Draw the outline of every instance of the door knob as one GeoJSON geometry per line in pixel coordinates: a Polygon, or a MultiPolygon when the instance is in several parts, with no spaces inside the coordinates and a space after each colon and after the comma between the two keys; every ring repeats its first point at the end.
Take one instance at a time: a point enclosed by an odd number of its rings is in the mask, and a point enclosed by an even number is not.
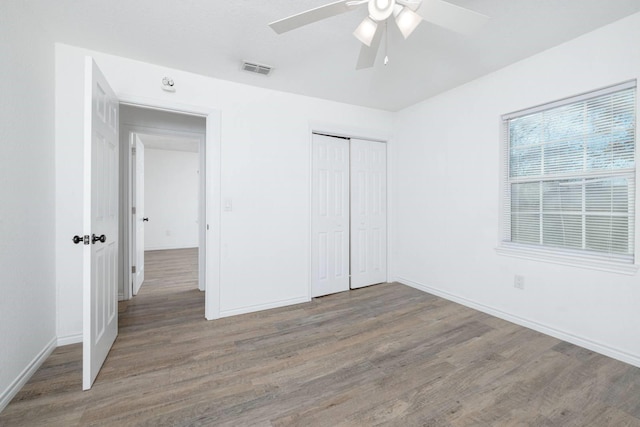
{"type": "Polygon", "coordinates": [[[104,234],[99,236],[96,236],[94,233],[92,236],[92,243],[94,244],[98,241],[102,242],[103,244],[106,240],[106,236],[104,234]]]}
{"type": "Polygon", "coordinates": [[[148,217],[144,217],[142,220],[144,221],[142,222],[148,222],[149,220],[149,218],[148,217]]]}

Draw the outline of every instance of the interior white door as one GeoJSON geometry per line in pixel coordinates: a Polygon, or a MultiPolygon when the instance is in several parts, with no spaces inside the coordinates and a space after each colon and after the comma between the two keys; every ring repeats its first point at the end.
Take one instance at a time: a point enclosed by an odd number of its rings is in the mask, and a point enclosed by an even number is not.
{"type": "Polygon", "coordinates": [[[118,124],[119,106],[117,98],[92,58],[86,56],[85,67],[85,105],[84,128],[84,196],[83,217],[84,234],[89,237],[83,253],[83,390],[90,389],[117,335],[118,263],[118,124]]]}
{"type": "Polygon", "coordinates": [[[136,209],[135,222],[135,271],[134,278],[133,295],[137,295],[144,281],[144,274],[145,270],[144,263],[144,231],[145,227],[144,186],[144,144],[136,134],[135,141],[134,159],[135,165],[135,205],[136,209]]]}
{"type": "Polygon", "coordinates": [[[314,134],[312,142],[312,271],[312,296],[315,297],[348,290],[349,285],[349,141],[341,138],[314,134]]]}
{"type": "Polygon", "coordinates": [[[387,212],[386,165],[386,143],[354,139],[351,139],[350,167],[351,171],[351,268],[351,289],[384,282],[387,280],[387,212]]]}

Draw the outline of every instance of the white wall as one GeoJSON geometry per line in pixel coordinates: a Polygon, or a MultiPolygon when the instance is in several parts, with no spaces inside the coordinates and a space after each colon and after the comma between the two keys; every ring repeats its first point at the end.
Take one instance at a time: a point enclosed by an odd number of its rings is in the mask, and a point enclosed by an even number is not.
{"type": "MultiPolygon", "coordinates": [[[[82,63],[84,54],[91,53],[116,92],[121,95],[210,108],[221,111],[221,171],[209,171],[221,175],[222,199],[232,199],[233,211],[221,213],[221,232],[220,307],[222,316],[309,300],[309,188],[311,127],[313,123],[324,123],[323,130],[349,130],[359,136],[380,139],[388,136],[392,126],[392,113],[232,83],[154,65],[58,44],[56,48],[56,86],[58,90],[56,132],[58,157],[67,156],[72,160],[80,158],[82,151],[82,63]],[[160,88],[161,79],[168,74],[176,83],[176,93],[163,92],[160,88]]],[[[67,248],[58,258],[58,290],[59,335],[73,337],[81,331],[81,275],[74,266],[78,266],[80,257],[67,248]]],[[[56,190],[59,208],[68,214],[58,218],[56,227],[59,239],[73,234],[77,224],[81,224],[81,213],[71,208],[81,201],[73,197],[81,191],[81,184],[75,177],[80,174],[80,163],[65,162],[64,169],[58,170],[56,190]]]]}
{"type": "MultiPolygon", "coordinates": [[[[24,2],[3,2],[0,18],[0,78],[3,83],[0,98],[0,231],[0,411],[29,375],[56,345],[55,317],[54,210],[54,57],[53,44],[42,31],[32,31],[40,26],[32,20],[24,2]]],[[[72,246],[70,234],[65,243],[72,246]]]]}
{"type": "Polygon", "coordinates": [[[145,177],[144,192],[145,210],[144,215],[150,219],[145,224],[145,233],[144,244],[145,250],[156,250],[198,247],[199,165],[199,154],[192,152],[152,149],[145,148],[145,177]]]}
{"type": "Polygon", "coordinates": [[[463,302],[640,366],[640,281],[638,277],[500,256],[495,251],[498,242],[500,158],[500,115],[624,81],[640,77],[640,13],[623,20],[404,110],[398,114],[394,139],[394,184],[393,197],[395,232],[392,247],[392,269],[397,280],[463,302]],[[525,291],[512,287],[516,273],[525,277],[525,291]]]}

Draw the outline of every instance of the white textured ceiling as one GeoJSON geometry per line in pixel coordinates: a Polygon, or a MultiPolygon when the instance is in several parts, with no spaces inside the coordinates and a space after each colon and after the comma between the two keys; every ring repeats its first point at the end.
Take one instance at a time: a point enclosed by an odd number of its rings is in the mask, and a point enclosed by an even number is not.
{"type": "Polygon", "coordinates": [[[405,42],[395,27],[390,26],[388,54],[391,62],[385,67],[379,54],[375,68],[355,71],[360,44],[351,34],[366,13],[366,7],[277,36],[268,26],[269,22],[334,1],[330,0],[58,0],[22,0],[24,5],[53,35],[56,41],[231,81],[381,109],[396,111],[636,12],[640,11],[640,0],[450,0],[450,2],[489,15],[492,21],[472,37],[463,36],[424,22],[405,42]],[[271,76],[254,75],[240,70],[240,62],[244,59],[275,66],[271,76]]]}

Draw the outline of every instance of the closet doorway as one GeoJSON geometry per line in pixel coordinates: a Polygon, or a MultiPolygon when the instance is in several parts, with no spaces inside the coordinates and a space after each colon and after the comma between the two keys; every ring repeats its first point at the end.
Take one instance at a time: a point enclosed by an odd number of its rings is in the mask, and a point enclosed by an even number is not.
{"type": "Polygon", "coordinates": [[[314,133],[312,137],[312,266],[311,296],[316,297],[385,282],[387,277],[387,207],[386,144],[382,142],[325,135],[314,133]]]}

